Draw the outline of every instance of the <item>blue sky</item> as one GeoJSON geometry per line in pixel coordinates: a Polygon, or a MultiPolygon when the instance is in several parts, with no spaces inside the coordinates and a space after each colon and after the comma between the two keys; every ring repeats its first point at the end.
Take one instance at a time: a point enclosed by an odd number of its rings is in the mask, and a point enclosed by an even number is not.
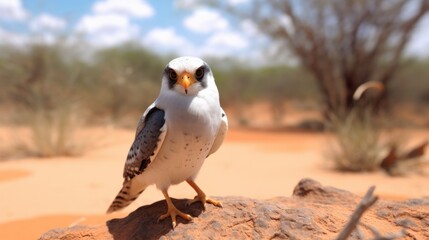
{"type": "MultiPolygon", "coordinates": [[[[181,55],[212,56],[237,56],[244,59],[252,58],[259,59],[267,51],[268,41],[263,35],[258,32],[251,20],[234,20],[216,9],[196,5],[197,0],[179,0],[173,1],[151,0],[72,0],[68,1],[48,0],[0,0],[0,43],[8,43],[18,45],[23,45],[35,39],[49,43],[54,42],[57,35],[66,34],[71,42],[76,40],[78,36],[96,48],[114,46],[131,40],[149,48],[158,53],[175,53],[181,55]]],[[[429,17],[426,17],[419,26],[408,48],[410,55],[429,56],[429,17]]],[[[238,7],[243,7],[249,0],[223,0],[228,4],[238,7]]]]}
{"type": "MultiPolygon", "coordinates": [[[[258,35],[256,30],[250,21],[236,22],[215,9],[201,6],[196,7],[195,0],[164,1],[150,0],[97,0],[91,1],[79,0],[67,1],[45,0],[0,0],[0,43],[10,43],[18,45],[24,45],[32,39],[36,38],[47,43],[54,42],[56,36],[63,34],[71,36],[77,36],[96,47],[107,47],[117,45],[131,40],[139,43],[159,53],[176,53],[181,55],[212,56],[229,56],[233,55],[244,57],[261,54],[261,48],[255,47],[266,40],[262,35],[258,35]]],[[[226,0],[227,4],[235,5],[246,4],[247,0],[226,0]]]]}

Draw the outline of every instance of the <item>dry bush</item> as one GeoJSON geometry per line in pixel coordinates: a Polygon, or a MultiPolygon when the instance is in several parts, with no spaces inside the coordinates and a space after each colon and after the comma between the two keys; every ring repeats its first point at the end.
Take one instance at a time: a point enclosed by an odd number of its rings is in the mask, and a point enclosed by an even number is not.
{"type": "Polygon", "coordinates": [[[5,159],[11,159],[31,156],[42,157],[67,156],[72,156],[81,155],[85,148],[83,143],[76,138],[75,134],[77,129],[83,125],[76,106],[63,106],[60,108],[50,109],[50,110],[43,108],[20,111],[19,116],[14,117],[20,121],[19,126],[11,126],[9,131],[12,139],[8,138],[8,143],[0,145],[0,160],[5,159]],[[21,131],[18,129],[24,129],[29,131],[21,131]]]}
{"type": "Polygon", "coordinates": [[[356,108],[343,118],[333,117],[330,125],[334,140],[328,152],[328,159],[333,160],[335,166],[338,170],[347,171],[372,171],[382,169],[388,174],[392,176],[402,176],[411,173],[419,173],[424,169],[424,165],[429,163],[424,157],[425,149],[429,144],[427,139],[410,146],[409,141],[403,133],[399,135],[389,126],[388,120],[380,116],[375,116],[374,112],[368,109],[356,108]]]}
{"type": "Polygon", "coordinates": [[[337,169],[347,171],[372,171],[379,168],[382,158],[381,153],[383,153],[385,146],[382,142],[381,135],[381,131],[371,111],[360,111],[356,109],[351,111],[343,117],[333,116],[330,125],[331,129],[335,139],[335,141],[328,154],[330,159],[332,159],[337,169]]]}
{"type": "Polygon", "coordinates": [[[76,155],[82,153],[84,149],[84,144],[74,137],[76,130],[90,119],[91,123],[99,123],[107,120],[111,123],[115,124],[119,122],[123,125],[123,119],[133,115],[131,126],[135,126],[135,120],[153,100],[158,93],[164,62],[160,57],[153,55],[144,49],[131,45],[98,51],[91,60],[83,59],[75,47],[58,42],[56,45],[49,45],[33,44],[20,49],[0,47],[4,51],[0,51],[0,76],[5,92],[0,92],[1,107],[15,110],[9,120],[4,120],[10,124],[27,127],[31,130],[31,143],[17,144],[16,151],[43,157],[76,155]]]}
{"type": "Polygon", "coordinates": [[[134,126],[135,120],[158,95],[162,76],[162,71],[167,61],[138,46],[130,44],[126,45],[98,51],[95,55],[93,65],[91,71],[86,74],[86,80],[79,89],[83,95],[86,106],[91,114],[91,119],[100,120],[100,118],[107,118],[110,123],[115,123],[122,122],[123,118],[133,115],[131,125],[134,126]]]}
{"type": "Polygon", "coordinates": [[[43,87],[37,84],[25,91],[18,94],[22,102],[15,104],[18,110],[15,116],[23,126],[27,126],[30,130],[31,143],[20,144],[25,147],[20,149],[30,155],[41,157],[66,156],[78,155],[82,153],[83,147],[77,140],[74,135],[78,127],[82,124],[83,120],[78,110],[78,104],[75,98],[65,90],[61,90],[52,84],[43,84],[43,87]]]}
{"type": "Polygon", "coordinates": [[[318,91],[317,86],[313,78],[300,67],[279,65],[280,66],[264,66],[256,68],[249,67],[247,63],[234,62],[230,60],[226,66],[224,66],[225,62],[220,63],[216,61],[209,62],[214,72],[218,88],[221,95],[222,106],[228,109],[234,109],[239,124],[243,126],[248,126],[252,121],[246,117],[246,113],[249,107],[256,103],[267,102],[270,106],[269,111],[263,113],[271,116],[272,124],[278,126],[281,122],[286,113],[285,102],[292,99],[301,101],[310,100],[319,100],[321,95],[318,91]]]}
{"type": "Polygon", "coordinates": [[[79,119],[73,106],[63,106],[62,108],[58,108],[51,111],[44,109],[40,109],[39,111],[35,112],[30,123],[34,148],[32,151],[35,155],[42,157],[65,156],[70,156],[82,154],[83,147],[75,137],[76,130],[79,125],[79,119]]]}
{"type": "Polygon", "coordinates": [[[8,95],[7,104],[15,110],[12,117],[15,121],[15,125],[27,126],[31,131],[30,137],[32,141],[19,144],[19,151],[25,152],[29,155],[34,155],[42,157],[48,157],[62,155],[74,155],[80,153],[80,148],[73,137],[73,135],[77,126],[78,118],[76,109],[79,97],[77,94],[75,84],[78,79],[79,67],[74,61],[70,59],[69,50],[60,45],[48,46],[35,44],[27,47],[29,49],[17,49],[11,50],[0,70],[1,70],[2,76],[8,79],[8,95]]]}

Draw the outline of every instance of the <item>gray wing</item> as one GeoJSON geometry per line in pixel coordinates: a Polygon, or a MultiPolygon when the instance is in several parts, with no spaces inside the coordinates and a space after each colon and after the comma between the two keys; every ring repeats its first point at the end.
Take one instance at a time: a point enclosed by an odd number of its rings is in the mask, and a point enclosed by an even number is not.
{"type": "Polygon", "coordinates": [[[137,125],[135,137],[137,137],[137,136],[141,130],[142,130],[145,125],[145,119],[150,110],[154,108],[156,106],[155,103],[152,103],[145,111],[140,118],[138,123],[137,125]]]}
{"type": "Polygon", "coordinates": [[[165,137],[166,132],[165,113],[163,110],[158,108],[153,104],[145,112],[139,122],[137,127],[135,139],[130,149],[125,163],[123,177],[128,181],[142,173],[155,157],[165,137]]]}
{"type": "Polygon", "coordinates": [[[219,149],[223,142],[227,132],[228,128],[228,120],[226,114],[222,108],[221,111],[221,124],[218,131],[217,135],[210,151],[209,152],[208,156],[215,152],[219,149]]]}

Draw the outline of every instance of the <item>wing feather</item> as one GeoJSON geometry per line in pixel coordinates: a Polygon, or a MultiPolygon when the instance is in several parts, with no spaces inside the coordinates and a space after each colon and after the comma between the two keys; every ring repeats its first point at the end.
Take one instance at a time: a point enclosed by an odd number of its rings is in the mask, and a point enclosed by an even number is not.
{"type": "Polygon", "coordinates": [[[165,122],[165,112],[154,105],[151,105],[143,115],[139,122],[137,127],[135,139],[129,151],[124,168],[123,177],[128,181],[143,172],[156,156],[163,141],[167,130],[165,122]]]}
{"type": "Polygon", "coordinates": [[[152,103],[145,111],[140,118],[138,123],[137,125],[135,137],[137,137],[138,133],[142,130],[145,125],[145,119],[151,109],[152,109],[156,106],[155,103],[152,103]]]}
{"type": "Polygon", "coordinates": [[[212,154],[218,150],[222,144],[226,135],[228,128],[228,120],[226,114],[222,108],[221,111],[221,116],[222,120],[217,135],[210,151],[209,152],[208,156],[212,154]]]}

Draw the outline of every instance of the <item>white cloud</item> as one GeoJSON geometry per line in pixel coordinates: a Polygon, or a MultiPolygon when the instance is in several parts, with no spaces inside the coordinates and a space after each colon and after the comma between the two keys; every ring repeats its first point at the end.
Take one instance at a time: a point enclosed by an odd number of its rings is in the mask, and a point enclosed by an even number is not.
{"type": "Polygon", "coordinates": [[[135,39],[139,32],[139,28],[135,25],[130,22],[129,18],[123,15],[113,14],[103,14],[99,15],[87,15],[81,18],[81,19],[76,26],[76,30],[78,33],[83,34],[84,39],[97,46],[102,47],[111,46],[135,39]]]}
{"type": "Polygon", "coordinates": [[[222,57],[240,54],[244,52],[249,45],[249,43],[243,35],[238,32],[230,31],[219,31],[214,33],[205,40],[204,44],[197,45],[189,39],[179,35],[174,28],[171,27],[167,28],[157,28],[153,29],[146,34],[142,41],[145,46],[160,53],[175,53],[181,55],[189,55],[201,57],[205,57],[209,56],[214,57],[222,57]]]}
{"type": "Polygon", "coordinates": [[[144,0],[130,0],[126,1],[116,0],[104,0],[96,2],[93,6],[91,14],[83,16],[77,24],[75,30],[82,35],[83,38],[96,47],[107,47],[117,45],[129,41],[137,40],[140,32],[139,26],[131,22],[131,18],[148,18],[154,15],[155,13],[154,9],[144,0]]]}
{"type": "Polygon", "coordinates": [[[128,18],[122,15],[114,14],[105,14],[103,15],[86,15],[81,18],[76,27],[77,31],[81,32],[90,33],[94,33],[108,31],[113,31],[119,29],[128,27],[131,24],[128,18]]]}
{"type": "Polygon", "coordinates": [[[249,46],[249,42],[243,35],[238,32],[230,31],[220,31],[215,33],[207,39],[204,49],[201,50],[204,55],[216,56],[220,57],[230,55],[234,55],[244,50],[249,46]]]}
{"type": "Polygon", "coordinates": [[[228,29],[229,25],[228,21],[217,11],[204,8],[198,9],[194,11],[192,15],[184,19],[184,26],[190,30],[197,33],[209,33],[215,31],[228,29]]]}
{"type": "Polygon", "coordinates": [[[291,18],[289,16],[285,15],[281,15],[278,19],[278,21],[279,25],[286,29],[289,32],[294,32],[294,29],[291,18]]]}
{"type": "Polygon", "coordinates": [[[107,34],[102,34],[97,36],[91,35],[89,39],[90,43],[96,46],[97,47],[108,47],[118,45],[125,42],[131,41],[135,39],[136,39],[135,32],[137,32],[133,29],[131,33],[125,29],[120,29],[110,34],[106,33],[107,34]]]}
{"type": "Polygon", "coordinates": [[[253,21],[249,19],[245,19],[240,23],[240,27],[244,34],[246,34],[248,36],[255,36],[260,34],[258,27],[257,27],[253,21]]]}
{"type": "Polygon", "coordinates": [[[177,34],[174,28],[168,27],[170,28],[156,28],[149,31],[143,39],[143,44],[149,48],[158,50],[160,52],[173,52],[177,53],[182,54],[186,52],[192,48],[191,44],[183,37],[177,34]]]}
{"type": "Polygon", "coordinates": [[[250,1],[248,0],[228,0],[228,3],[231,5],[235,6],[241,4],[247,3],[250,1]]]}
{"type": "Polygon", "coordinates": [[[214,34],[207,39],[207,45],[217,47],[221,47],[235,49],[240,50],[248,47],[249,43],[243,36],[243,35],[237,32],[229,31],[225,31],[223,32],[218,32],[214,34]]]}
{"type": "Polygon", "coordinates": [[[56,43],[59,37],[51,32],[43,32],[41,33],[36,34],[38,35],[32,36],[30,41],[35,42],[42,43],[50,45],[56,43]]]}
{"type": "Polygon", "coordinates": [[[175,0],[174,3],[176,8],[183,9],[192,9],[197,7],[200,6],[201,2],[200,0],[175,0]]]}
{"type": "Polygon", "coordinates": [[[153,8],[146,1],[142,0],[129,0],[125,1],[119,0],[105,0],[103,1],[99,1],[94,4],[92,9],[94,13],[99,14],[120,14],[132,17],[145,18],[152,17],[155,13],[153,8]]]}
{"type": "Polygon", "coordinates": [[[39,15],[33,19],[30,23],[30,29],[33,31],[47,31],[45,30],[52,31],[57,31],[65,29],[67,25],[66,21],[64,19],[56,17],[46,13],[42,13],[44,14],[39,15]]]}
{"type": "Polygon", "coordinates": [[[28,37],[24,35],[7,31],[8,30],[5,30],[0,27],[0,44],[9,44],[17,46],[24,46],[28,41],[28,37]]]}
{"type": "Polygon", "coordinates": [[[23,21],[27,17],[27,13],[23,7],[21,1],[19,0],[0,0],[0,19],[18,21],[23,21]]]}

